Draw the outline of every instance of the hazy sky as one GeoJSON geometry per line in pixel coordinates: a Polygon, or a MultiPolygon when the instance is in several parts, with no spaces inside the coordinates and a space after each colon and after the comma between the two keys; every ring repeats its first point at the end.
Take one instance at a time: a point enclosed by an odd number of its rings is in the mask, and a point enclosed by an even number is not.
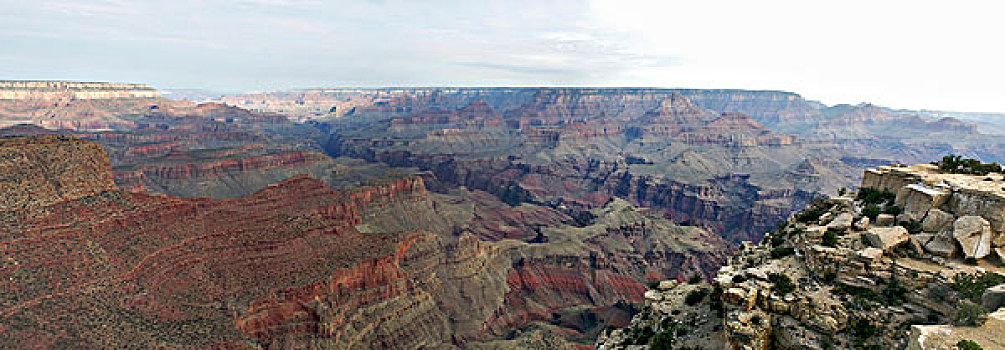
{"type": "Polygon", "coordinates": [[[477,1],[163,0],[0,0],[0,79],[28,79],[145,82],[160,88],[201,88],[233,92],[322,86],[455,85],[470,86],[523,85],[628,86],[766,89],[790,90],[829,104],[870,102],[893,107],[1005,112],[1005,6],[1003,1],[782,1],[631,1],[621,0],[571,1],[477,1]]]}

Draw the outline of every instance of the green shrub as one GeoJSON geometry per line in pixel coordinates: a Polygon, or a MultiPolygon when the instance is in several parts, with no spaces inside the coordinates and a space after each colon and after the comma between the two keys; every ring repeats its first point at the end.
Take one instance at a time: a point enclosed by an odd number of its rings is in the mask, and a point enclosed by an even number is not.
{"type": "Polygon", "coordinates": [[[987,311],[982,306],[967,300],[963,300],[958,304],[953,316],[952,324],[956,326],[960,326],[977,327],[983,325],[987,318],[987,311]]]}
{"type": "Polygon", "coordinates": [[[995,273],[989,273],[967,274],[961,273],[954,276],[954,280],[950,287],[964,298],[968,299],[975,303],[981,303],[981,297],[986,289],[1005,283],[1005,276],[995,273]]]}
{"type": "Polygon", "coordinates": [[[790,247],[777,247],[770,250],[770,255],[772,259],[777,259],[793,255],[794,253],[794,248],[790,247]]]}
{"type": "Polygon", "coordinates": [[[880,300],[887,305],[902,305],[906,300],[907,289],[900,285],[896,277],[892,277],[880,292],[880,300]]]}
{"type": "Polygon", "coordinates": [[[660,282],[661,281],[657,281],[653,280],[655,281],[649,281],[648,284],[648,289],[656,289],[658,286],[660,282]]]}
{"type": "Polygon", "coordinates": [[[780,235],[772,235],[770,242],[771,246],[774,247],[778,247],[785,243],[785,237],[784,237],[780,235]]]}
{"type": "Polygon", "coordinates": [[[825,204],[821,202],[814,202],[804,210],[795,215],[795,219],[799,222],[808,224],[817,223],[822,215],[824,215],[830,208],[824,208],[825,204]]]}
{"type": "Polygon", "coordinates": [[[862,213],[864,216],[869,217],[871,221],[875,221],[878,215],[880,214],[881,210],[879,207],[873,204],[870,204],[863,208],[862,213]]]}
{"type": "Polygon", "coordinates": [[[876,335],[878,331],[874,325],[867,319],[861,318],[851,319],[849,329],[855,339],[856,344],[862,345],[864,343],[870,338],[876,335]]]}
{"type": "Polygon", "coordinates": [[[983,348],[977,343],[973,341],[969,340],[961,340],[955,345],[961,350],[983,350],[983,348]]]}
{"type": "Polygon", "coordinates": [[[959,174],[986,175],[992,172],[1002,172],[1002,168],[999,164],[995,163],[986,164],[972,158],[962,158],[962,156],[954,155],[951,154],[943,157],[942,161],[938,162],[939,169],[944,172],[959,174]]]}
{"type": "Polygon", "coordinates": [[[688,283],[691,284],[696,284],[700,283],[704,281],[704,278],[699,274],[695,273],[689,278],[688,283]]]}
{"type": "Polygon", "coordinates": [[[796,290],[796,286],[787,275],[780,273],[772,273],[767,276],[769,280],[774,286],[774,291],[778,292],[778,294],[783,296],[788,294],[796,290]]]}
{"type": "Polygon", "coordinates": [[[874,291],[868,288],[858,287],[839,283],[838,285],[831,289],[833,293],[852,296],[861,299],[872,300],[876,300],[878,296],[874,291]]]}
{"type": "Polygon", "coordinates": [[[822,239],[822,245],[830,247],[836,247],[837,243],[837,234],[833,229],[829,229],[824,232],[822,239]]]}
{"type": "Polygon", "coordinates": [[[687,294],[685,298],[685,302],[688,306],[692,306],[696,305],[702,301],[709,293],[709,291],[703,288],[697,289],[692,291],[687,294]]]}
{"type": "Polygon", "coordinates": [[[748,279],[742,274],[732,275],[731,281],[734,283],[742,283],[746,281],[748,279]]]}
{"type": "Polygon", "coordinates": [[[888,206],[883,209],[883,213],[895,216],[900,215],[903,211],[904,210],[900,207],[895,205],[891,206],[888,206]]]}
{"type": "Polygon", "coordinates": [[[865,187],[860,189],[856,198],[866,204],[873,204],[873,205],[885,203],[889,205],[892,205],[897,195],[885,189],[881,191],[871,188],[865,187]]]}

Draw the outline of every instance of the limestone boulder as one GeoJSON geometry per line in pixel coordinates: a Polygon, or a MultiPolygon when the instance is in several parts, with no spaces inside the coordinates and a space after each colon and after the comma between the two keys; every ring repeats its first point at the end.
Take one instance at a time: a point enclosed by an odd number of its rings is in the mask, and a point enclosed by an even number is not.
{"type": "Polygon", "coordinates": [[[852,226],[854,220],[854,216],[850,213],[845,212],[837,215],[826,227],[841,230],[846,230],[852,226]]]}
{"type": "Polygon", "coordinates": [[[894,224],[895,222],[895,218],[893,215],[887,214],[879,214],[877,217],[875,224],[878,226],[890,226],[894,224]]]}
{"type": "Polygon", "coordinates": [[[993,312],[1001,308],[1005,307],[1005,284],[1004,284],[989,288],[983,293],[982,300],[982,305],[985,309],[993,312]]]}
{"type": "Polygon", "coordinates": [[[932,254],[948,258],[958,256],[960,252],[955,239],[947,233],[938,233],[936,234],[922,234],[916,235],[921,243],[924,250],[932,254]]]}
{"type": "Polygon", "coordinates": [[[964,216],[957,219],[953,225],[953,236],[962,247],[966,258],[982,259],[990,254],[992,233],[990,223],[984,218],[977,216],[964,216]]]}
{"type": "Polygon", "coordinates": [[[915,217],[923,215],[928,211],[945,203],[952,192],[944,189],[925,185],[920,183],[915,183],[904,186],[898,190],[895,204],[903,208],[905,214],[909,214],[915,217]]]}
{"type": "Polygon", "coordinates": [[[891,227],[875,227],[871,228],[866,232],[865,236],[872,246],[886,252],[890,251],[897,246],[909,240],[910,236],[908,232],[904,227],[898,226],[891,227]]]}
{"type": "Polygon", "coordinates": [[[933,209],[928,211],[928,213],[922,223],[922,229],[926,232],[939,232],[950,228],[955,218],[952,214],[943,211],[938,209],[933,209]]]}
{"type": "Polygon", "coordinates": [[[870,218],[868,217],[863,216],[859,221],[855,223],[855,228],[858,230],[866,230],[869,228],[870,224],[870,218]]]}

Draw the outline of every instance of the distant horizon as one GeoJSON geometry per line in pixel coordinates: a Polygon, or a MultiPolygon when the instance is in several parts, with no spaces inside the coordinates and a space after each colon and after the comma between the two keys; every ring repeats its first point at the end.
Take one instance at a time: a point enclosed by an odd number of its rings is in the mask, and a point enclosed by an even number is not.
{"type": "Polygon", "coordinates": [[[360,1],[276,0],[56,0],[42,1],[0,0],[0,76],[14,79],[140,81],[164,90],[198,89],[229,94],[253,91],[277,91],[314,87],[460,86],[597,87],[676,86],[798,92],[802,97],[829,105],[867,103],[906,109],[1005,112],[1005,101],[1000,94],[1005,77],[1005,47],[996,44],[1005,3],[982,0],[950,5],[940,2],[850,0],[837,3],[790,0],[742,1],[546,0],[480,1],[442,0],[423,2],[396,0],[360,1]]]}
{"type": "Polygon", "coordinates": [[[180,88],[162,88],[149,83],[124,81],[104,81],[92,79],[82,80],[52,79],[0,79],[0,82],[56,82],[108,84],[145,85],[159,92],[169,94],[173,91],[195,91],[202,92],[212,95],[231,96],[236,95],[274,93],[298,91],[330,89],[362,89],[366,90],[399,89],[435,89],[454,88],[477,89],[546,89],[550,88],[559,89],[618,89],[641,90],[711,90],[784,93],[796,95],[809,102],[819,103],[829,107],[844,105],[856,106],[863,105],[872,105],[896,111],[962,113],[976,115],[1005,115],[1005,111],[982,111],[922,108],[918,109],[874,103],[869,101],[828,103],[812,98],[808,98],[797,91],[777,89],[718,88],[674,87],[644,86],[602,86],[580,85],[440,85],[362,86],[330,86],[296,87],[286,89],[266,90],[250,90],[246,91],[234,90],[218,90],[194,87],[180,88]]]}

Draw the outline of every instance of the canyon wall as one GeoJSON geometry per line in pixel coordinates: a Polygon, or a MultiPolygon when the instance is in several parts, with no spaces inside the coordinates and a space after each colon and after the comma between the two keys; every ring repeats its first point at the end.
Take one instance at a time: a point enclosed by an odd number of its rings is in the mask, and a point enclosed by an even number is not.
{"type": "Polygon", "coordinates": [[[22,100],[51,101],[72,99],[77,100],[86,100],[155,98],[159,97],[159,93],[154,89],[144,84],[131,84],[87,82],[41,81],[0,81],[0,100],[22,100]]]}

